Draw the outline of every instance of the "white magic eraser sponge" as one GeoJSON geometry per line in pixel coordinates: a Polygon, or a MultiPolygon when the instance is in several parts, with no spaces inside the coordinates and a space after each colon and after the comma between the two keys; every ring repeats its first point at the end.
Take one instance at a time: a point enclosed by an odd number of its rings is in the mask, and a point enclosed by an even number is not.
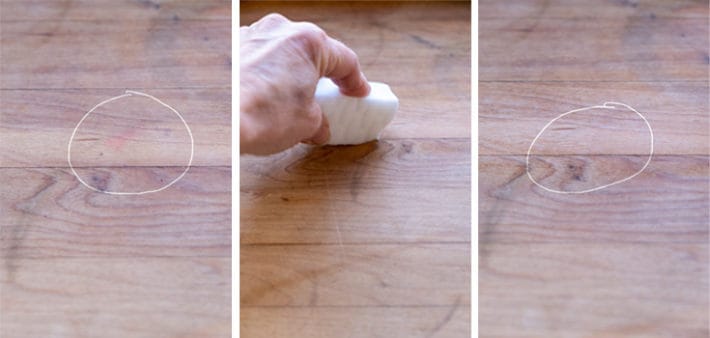
{"type": "Polygon", "coordinates": [[[398,108],[398,99],[387,84],[376,82],[369,82],[371,90],[367,97],[354,97],[343,95],[337,86],[330,79],[322,78],[318,83],[315,94],[315,98],[325,116],[328,118],[331,135],[328,145],[344,145],[359,144],[378,139],[381,132],[392,120],[398,108]]]}

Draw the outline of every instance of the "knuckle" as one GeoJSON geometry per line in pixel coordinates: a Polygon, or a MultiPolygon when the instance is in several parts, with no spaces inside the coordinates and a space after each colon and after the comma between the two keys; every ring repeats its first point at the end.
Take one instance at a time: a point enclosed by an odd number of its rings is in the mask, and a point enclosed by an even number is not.
{"type": "Polygon", "coordinates": [[[298,25],[300,29],[315,32],[321,32],[323,31],[320,27],[315,24],[311,22],[299,22],[298,25]]]}
{"type": "Polygon", "coordinates": [[[346,48],[345,47],[344,52],[346,55],[348,61],[353,62],[357,62],[358,57],[356,53],[351,49],[350,48],[346,48]]]}
{"type": "Polygon", "coordinates": [[[253,24],[253,26],[265,29],[269,28],[276,27],[283,24],[288,22],[289,20],[282,15],[277,13],[270,13],[259,20],[253,24]]]}
{"type": "Polygon", "coordinates": [[[276,13],[270,13],[263,17],[262,21],[273,22],[287,22],[288,20],[283,15],[276,13]]]}
{"type": "Polygon", "coordinates": [[[312,23],[308,22],[303,22],[299,23],[294,31],[294,35],[298,38],[303,39],[309,42],[314,44],[318,44],[322,45],[325,41],[327,37],[326,33],[322,29],[316,25],[312,23]]]}

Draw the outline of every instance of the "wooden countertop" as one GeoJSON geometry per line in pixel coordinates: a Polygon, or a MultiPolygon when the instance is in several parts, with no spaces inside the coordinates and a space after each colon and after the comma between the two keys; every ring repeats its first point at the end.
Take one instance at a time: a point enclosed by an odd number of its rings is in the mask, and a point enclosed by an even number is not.
{"type": "MultiPolygon", "coordinates": [[[[230,137],[231,62],[230,3],[226,1],[38,1],[2,0],[0,4],[0,203],[0,337],[225,337],[230,333],[231,246],[230,137]],[[126,88],[152,94],[181,112],[195,136],[195,156],[192,168],[182,180],[163,192],[138,196],[114,196],[94,192],[79,184],[67,166],[67,146],[73,129],[86,112],[101,101],[122,94],[126,88]]],[[[189,141],[171,114],[151,122],[144,117],[153,113],[150,102],[139,101],[130,114],[121,111],[127,101],[119,102],[91,116],[97,119],[76,143],[73,158],[81,174],[108,190],[131,190],[141,187],[156,187],[184,168],[189,141]],[[101,148],[103,157],[91,160],[86,153],[101,148]]]]}
{"type": "Polygon", "coordinates": [[[247,337],[466,337],[470,334],[470,9],[469,3],[374,2],[336,3],[263,3],[241,2],[241,25],[250,24],[269,12],[278,12],[296,21],[312,21],[355,50],[369,80],[387,82],[400,100],[399,111],[378,142],[358,146],[313,148],[303,145],[283,153],[265,158],[241,156],[241,273],[241,335],[247,337]]]}
{"type": "MultiPolygon", "coordinates": [[[[709,205],[708,8],[708,1],[485,1],[479,4],[479,154],[479,330],[482,337],[709,337],[708,248],[709,205]],[[646,116],[655,133],[655,153],[649,168],[632,180],[600,191],[579,195],[554,195],[533,185],[526,175],[525,156],[531,141],[547,122],[568,110],[605,103],[616,100],[630,105],[646,116]]],[[[610,176],[639,169],[648,154],[648,133],[638,119],[606,119],[558,132],[560,138],[546,144],[543,159],[554,164],[576,161],[568,174],[564,166],[550,174],[569,177],[561,184],[594,186],[608,181],[610,176]]]]}

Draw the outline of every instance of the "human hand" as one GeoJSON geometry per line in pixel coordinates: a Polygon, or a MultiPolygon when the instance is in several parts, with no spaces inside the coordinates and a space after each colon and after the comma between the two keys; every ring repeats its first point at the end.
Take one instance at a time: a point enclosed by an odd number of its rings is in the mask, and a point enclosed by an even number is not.
{"type": "Polygon", "coordinates": [[[251,25],[240,28],[240,133],[241,153],[264,155],[282,151],[300,142],[324,145],[330,138],[328,122],[314,98],[317,82],[322,77],[331,78],[343,94],[351,96],[366,96],[370,89],[366,79],[361,72],[356,54],[342,43],[327,36],[325,32],[314,24],[305,22],[293,22],[278,14],[270,14],[251,25]]]}

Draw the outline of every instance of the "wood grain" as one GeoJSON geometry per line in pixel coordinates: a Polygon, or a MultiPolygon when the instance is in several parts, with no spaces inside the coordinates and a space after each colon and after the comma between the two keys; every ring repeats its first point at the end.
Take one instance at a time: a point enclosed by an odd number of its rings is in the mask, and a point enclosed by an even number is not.
{"type": "Polygon", "coordinates": [[[295,21],[311,21],[355,50],[368,80],[388,82],[400,100],[400,108],[393,122],[386,128],[379,141],[351,147],[313,147],[301,145],[282,153],[267,157],[242,156],[240,160],[241,304],[241,334],[247,337],[464,337],[470,334],[470,3],[460,2],[241,2],[241,25],[249,24],[271,12],[278,12],[295,21]]]}
{"type": "MultiPolygon", "coordinates": [[[[230,48],[230,29],[229,20],[166,20],[77,21],[68,20],[18,21],[3,21],[3,30],[1,40],[3,47],[0,51],[3,61],[0,70],[3,74],[0,89],[26,89],[49,88],[56,89],[79,88],[113,88],[117,89],[164,88],[224,88],[230,85],[231,58],[229,54],[230,48]],[[33,53],[26,53],[29,48],[33,53]]],[[[131,18],[128,12],[124,18],[131,18]]]]}
{"type": "MultiPolygon", "coordinates": [[[[479,174],[482,179],[479,186],[479,239],[482,252],[487,251],[486,247],[495,243],[558,242],[654,242],[707,243],[710,197],[708,193],[710,161],[704,156],[689,157],[657,156],[647,170],[632,180],[600,191],[576,196],[553,194],[533,185],[525,173],[525,159],[521,156],[480,156],[479,161],[479,174]]],[[[604,180],[605,171],[619,170],[621,166],[616,163],[610,168],[584,166],[585,174],[593,179],[604,180]]],[[[628,158],[627,162],[636,165],[646,159],[628,158]]],[[[587,158],[591,162],[598,162],[599,158],[587,158]]],[[[565,190],[575,189],[568,187],[556,187],[565,190]]],[[[605,182],[596,182],[590,185],[600,185],[605,182]]]]}
{"type": "MultiPolygon", "coordinates": [[[[229,167],[191,168],[183,179],[167,190],[157,193],[138,196],[115,196],[95,193],[80,185],[67,168],[0,169],[0,176],[6,184],[2,192],[1,249],[6,265],[14,265],[13,258],[86,257],[134,257],[165,256],[184,257],[229,255],[231,238],[231,196],[229,186],[231,171],[229,167]]],[[[126,171],[145,174],[139,177],[160,185],[160,169],[149,167],[103,168],[106,173],[112,174],[117,171],[126,171]]],[[[133,188],[138,184],[134,181],[126,181],[126,188],[133,188]]],[[[115,186],[115,190],[122,191],[125,187],[115,186]]],[[[112,185],[112,176],[106,180],[112,185]]]]}
{"type": "Polygon", "coordinates": [[[229,2],[225,0],[203,0],[199,1],[169,0],[154,1],[150,0],[124,1],[102,0],[77,0],[65,1],[29,0],[1,0],[3,11],[1,15],[3,21],[33,21],[54,20],[86,21],[173,20],[176,16],[182,20],[197,20],[204,21],[208,20],[223,21],[231,21],[231,12],[229,2]],[[32,11],[25,10],[31,5],[32,11]],[[116,17],[116,13],[121,13],[120,17],[116,17]]]}
{"type": "MultiPolygon", "coordinates": [[[[561,81],[568,80],[603,81],[699,81],[704,82],[707,78],[708,52],[707,48],[708,18],[664,18],[649,14],[645,16],[633,16],[622,20],[614,18],[564,19],[553,19],[541,17],[493,19],[480,19],[479,24],[479,77],[481,81],[561,81]]],[[[698,6],[695,10],[706,11],[707,7],[698,6]]]]}
{"type": "MultiPolygon", "coordinates": [[[[123,90],[74,89],[70,90],[0,90],[0,100],[3,104],[3,110],[0,116],[0,167],[58,167],[67,166],[67,145],[75,127],[85,113],[103,100],[123,94],[123,90]]],[[[193,166],[230,166],[231,149],[230,145],[231,131],[231,89],[220,89],[168,89],[144,90],[179,111],[188,124],[193,134],[195,142],[193,166]]],[[[184,166],[190,149],[189,138],[183,136],[184,127],[172,113],[157,116],[153,127],[145,128],[129,137],[141,143],[110,149],[101,159],[94,161],[93,165],[106,166],[184,166]],[[175,143],[168,143],[171,139],[160,133],[166,128],[181,134],[174,139],[175,143]]],[[[100,119],[77,137],[76,147],[82,137],[88,139],[90,148],[84,150],[75,148],[74,159],[79,159],[88,151],[95,151],[120,136],[123,129],[116,126],[119,124],[132,131],[145,126],[146,111],[124,112],[127,103],[123,99],[106,106],[106,113],[122,114],[114,120],[100,119]],[[96,133],[89,136],[86,132],[96,133]]],[[[136,108],[155,107],[156,103],[145,98],[136,103],[136,108]]],[[[88,163],[75,163],[79,167],[88,163]]]]}
{"type": "Polygon", "coordinates": [[[626,1],[609,0],[593,1],[583,0],[547,1],[510,0],[503,2],[492,0],[479,0],[479,19],[539,17],[545,19],[554,19],[558,18],[571,19],[626,19],[630,17],[648,16],[652,13],[657,17],[668,18],[687,18],[706,19],[707,15],[703,10],[704,1],[691,0],[663,1],[636,1],[632,0],[626,1]]]}
{"type": "Polygon", "coordinates": [[[335,243],[326,245],[246,245],[241,248],[241,303],[243,307],[266,306],[307,306],[311,307],[334,306],[443,306],[454,304],[468,307],[470,296],[470,282],[467,275],[460,273],[470,267],[469,243],[453,244],[408,244],[356,245],[335,243]],[[424,260],[429,266],[425,269],[419,268],[424,260]],[[264,284],[264,280],[270,280],[269,284],[264,284]]]}
{"type": "MultiPolygon", "coordinates": [[[[710,133],[708,129],[708,1],[511,1],[507,2],[481,1],[479,9],[479,113],[479,332],[482,337],[705,337],[710,335],[708,286],[710,203],[710,133]],[[595,192],[579,195],[552,194],[532,184],[526,174],[525,155],[533,139],[549,120],[573,109],[602,104],[610,100],[629,104],[647,117],[654,131],[655,154],[648,168],[632,180],[595,192]]],[[[535,146],[531,163],[532,175],[551,188],[569,191],[595,187],[632,174],[643,166],[648,154],[648,134],[638,118],[620,114],[603,116],[594,111],[552,125],[535,146]]]]}
{"type": "Polygon", "coordinates": [[[241,244],[272,243],[370,243],[395,242],[469,242],[470,226],[466,215],[470,215],[469,169],[470,165],[470,146],[468,140],[396,140],[384,140],[380,142],[351,147],[313,148],[302,146],[266,159],[241,157],[241,244]]]}
{"type": "MultiPolygon", "coordinates": [[[[479,84],[480,105],[479,114],[479,153],[483,155],[524,155],[536,135],[550,120],[570,110],[602,104],[608,101],[619,101],[630,105],[643,114],[652,126],[654,134],[654,153],[660,155],[707,155],[710,151],[710,121],[707,82],[682,82],[676,83],[640,82],[605,83],[585,82],[548,82],[526,83],[486,82],[479,84]]],[[[634,119],[628,124],[609,119],[601,120],[597,124],[582,125],[560,134],[546,145],[547,154],[573,154],[582,152],[589,154],[616,154],[623,155],[648,153],[647,143],[649,139],[646,126],[633,115],[624,114],[619,117],[634,119]],[[617,138],[629,136],[620,146],[617,138]],[[570,148],[563,149],[565,143],[570,144],[570,148]]]]}
{"type": "Polygon", "coordinates": [[[468,325],[462,322],[470,315],[467,304],[470,296],[470,239],[469,140],[397,139],[349,147],[315,148],[303,145],[280,154],[265,158],[242,156],[241,161],[241,280],[242,334],[258,337],[273,334],[279,336],[294,325],[307,328],[291,334],[307,336],[351,335],[364,337],[375,331],[422,336],[435,331],[442,337],[456,336],[468,331],[468,325]],[[420,316],[424,313],[440,313],[450,306],[464,312],[441,323],[413,316],[417,331],[408,326],[395,328],[384,322],[373,322],[372,331],[350,329],[348,325],[331,326],[330,322],[344,320],[342,316],[352,316],[357,320],[367,320],[369,313],[379,313],[382,306],[397,309],[387,315],[393,321],[399,320],[400,312],[420,316]],[[294,317],[292,321],[256,319],[255,314],[294,317]],[[321,307],[337,306],[337,312],[321,311],[321,307]],[[298,319],[306,312],[318,319],[298,319]]]}
{"type": "Polygon", "coordinates": [[[589,242],[585,243],[564,243],[494,244],[490,249],[491,255],[481,258],[479,276],[479,328],[482,337],[667,337],[671,336],[706,337],[708,333],[708,244],[676,244],[662,243],[654,244],[589,242]]]}
{"type": "Polygon", "coordinates": [[[17,261],[18,269],[7,272],[3,268],[0,277],[3,287],[0,296],[3,306],[3,314],[0,318],[3,337],[97,337],[174,337],[181,336],[224,337],[230,335],[230,314],[229,310],[231,262],[229,257],[213,258],[89,258],[74,258],[35,259],[23,258],[17,261]]]}
{"type": "Polygon", "coordinates": [[[241,334],[245,337],[257,338],[298,336],[320,338],[345,336],[354,338],[365,337],[383,338],[399,336],[410,337],[470,337],[470,307],[455,305],[444,307],[398,307],[394,306],[378,307],[321,307],[317,308],[307,307],[249,307],[241,310],[241,334]]]}
{"type": "MultiPolygon", "coordinates": [[[[230,335],[231,251],[230,68],[230,3],[225,1],[100,1],[2,0],[0,4],[0,216],[0,337],[225,337],[230,335]],[[113,196],[94,192],[79,184],[67,166],[67,146],[74,127],[88,110],[103,100],[122,94],[127,88],[154,95],[180,111],[191,128],[195,139],[194,165],[178,183],[159,193],[137,196],[113,196]]],[[[94,112],[77,133],[71,159],[82,178],[100,190],[135,191],[162,187],[184,170],[190,145],[184,126],[174,114],[149,101],[121,100],[94,112]]]]}

